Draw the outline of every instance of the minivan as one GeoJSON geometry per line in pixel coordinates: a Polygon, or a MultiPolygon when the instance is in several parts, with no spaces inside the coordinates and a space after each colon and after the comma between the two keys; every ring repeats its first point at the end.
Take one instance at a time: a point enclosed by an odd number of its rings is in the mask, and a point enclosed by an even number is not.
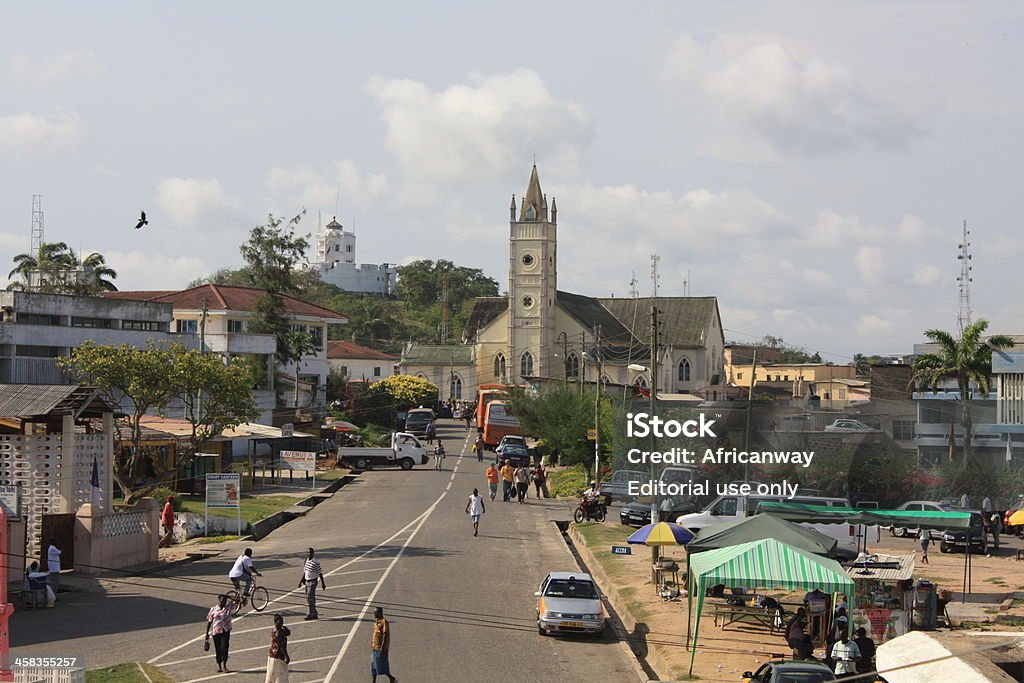
{"type": "Polygon", "coordinates": [[[418,436],[425,436],[428,425],[435,421],[433,410],[425,408],[416,408],[408,411],[405,422],[405,431],[418,436]]]}
{"type": "MultiPolygon", "coordinates": [[[[740,520],[757,513],[761,502],[775,502],[837,507],[850,507],[848,500],[844,498],[803,496],[797,496],[793,498],[752,494],[747,496],[739,495],[724,495],[717,498],[701,512],[678,516],[676,523],[695,533],[707,527],[722,523],[740,520]]],[[[843,556],[852,558],[857,556],[857,525],[844,523],[837,524],[800,523],[839,541],[836,552],[843,556]]],[[[877,526],[873,535],[877,540],[877,526]]]]}

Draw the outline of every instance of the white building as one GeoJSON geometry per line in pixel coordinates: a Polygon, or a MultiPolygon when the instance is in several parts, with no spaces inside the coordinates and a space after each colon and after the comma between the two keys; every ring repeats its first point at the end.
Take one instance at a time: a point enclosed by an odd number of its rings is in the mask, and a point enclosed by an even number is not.
{"type": "Polygon", "coordinates": [[[394,375],[396,366],[400,360],[399,356],[389,354],[350,342],[342,340],[328,340],[327,358],[331,371],[340,372],[347,381],[373,383],[394,375]]]}
{"type": "Polygon", "coordinates": [[[333,218],[316,236],[315,249],[315,258],[311,266],[319,271],[321,279],[348,292],[370,294],[376,296],[390,296],[394,293],[397,270],[393,264],[357,264],[355,258],[356,236],[354,232],[347,231],[333,218]]]}

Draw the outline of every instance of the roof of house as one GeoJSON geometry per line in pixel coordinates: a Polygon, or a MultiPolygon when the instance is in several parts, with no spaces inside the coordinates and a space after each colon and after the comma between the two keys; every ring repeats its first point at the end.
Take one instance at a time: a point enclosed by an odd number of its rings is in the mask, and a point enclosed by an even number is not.
{"type": "Polygon", "coordinates": [[[0,384],[0,418],[38,419],[54,416],[73,415],[77,418],[101,417],[104,412],[117,413],[117,407],[109,405],[99,394],[98,388],[80,385],[0,384]]]}
{"type": "Polygon", "coordinates": [[[327,359],[383,360],[397,361],[401,357],[342,340],[331,340],[327,342],[327,359]]]}
{"type": "Polygon", "coordinates": [[[402,365],[450,365],[463,366],[472,365],[473,346],[464,345],[445,345],[411,343],[402,351],[402,365]]]}
{"type": "Polygon", "coordinates": [[[717,297],[641,297],[637,298],[599,298],[599,302],[632,331],[635,336],[641,339],[650,339],[650,309],[655,303],[660,313],[659,318],[663,340],[665,344],[676,346],[703,346],[708,332],[717,313],[717,297]]]}
{"type": "MultiPolygon", "coordinates": [[[[201,310],[205,300],[208,311],[235,311],[252,312],[256,300],[267,293],[264,289],[248,287],[211,284],[206,284],[179,291],[158,290],[154,291],[128,291],[104,292],[101,296],[108,298],[129,299],[156,302],[171,303],[175,309],[201,310]]],[[[282,293],[286,313],[299,316],[309,316],[332,319],[339,323],[348,323],[347,315],[282,293]]]]}

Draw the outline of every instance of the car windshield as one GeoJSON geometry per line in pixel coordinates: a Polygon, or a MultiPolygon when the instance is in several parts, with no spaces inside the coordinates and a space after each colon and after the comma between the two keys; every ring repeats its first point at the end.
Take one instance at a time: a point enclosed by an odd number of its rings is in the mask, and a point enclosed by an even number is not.
{"type": "Polygon", "coordinates": [[[590,599],[598,599],[598,595],[594,585],[590,581],[580,580],[554,579],[549,582],[544,594],[548,597],[567,598],[590,599]]]}
{"type": "Polygon", "coordinates": [[[519,444],[510,443],[506,443],[501,452],[505,455],[526,455],[528,452],[526,448],[519,444]]]}
{"type": "Polygon", "coordinates": [[[836,680],[834,675],[830,672],[824,671],[790,671],[779,673],[773,680],[774,683],[819,683],[836,680]]]}
{"type": "Polygon", "coordinates": [[[407,416],[407,423],[412,423],[431,422],[431,415],[424,413],[412,413],[407,416]]]}

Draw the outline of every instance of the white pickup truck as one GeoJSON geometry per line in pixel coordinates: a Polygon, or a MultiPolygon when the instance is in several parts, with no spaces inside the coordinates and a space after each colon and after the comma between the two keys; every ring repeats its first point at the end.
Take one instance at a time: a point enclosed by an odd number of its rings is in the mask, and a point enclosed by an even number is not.
{"type": "Polygon", "coordinates": [[[382,467],[397,466],[404,470],[410,470],[416,464],[426,465],[429,457],[427,450],[415,435],[405,432],[392,433],[390,447],[344,447],[338,449],[338,460],[360,470],[382,467]]]}

